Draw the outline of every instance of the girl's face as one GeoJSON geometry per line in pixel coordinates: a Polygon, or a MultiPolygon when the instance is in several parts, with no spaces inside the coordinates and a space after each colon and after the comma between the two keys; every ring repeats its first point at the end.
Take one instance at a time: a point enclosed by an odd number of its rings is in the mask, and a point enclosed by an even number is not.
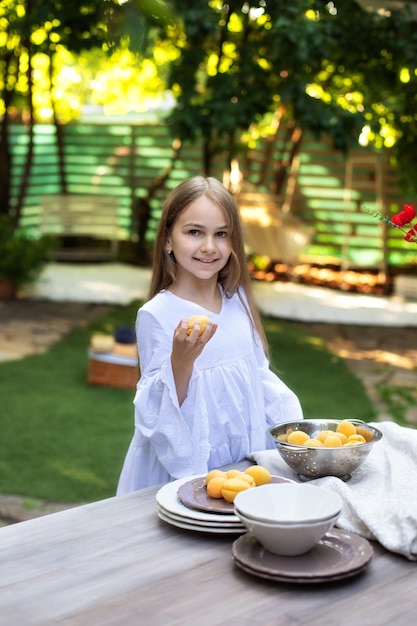
{"type": "Polygon", "coordinates": [[[230,229],[224,212],[207,197],[201,196],[192,202],[177,218],[167,239],[166,248],[168,252],[173,251],[177,265],[177,282],[182,279],[188,278],[204,280],[215,278],[217,280],[218,274],[226,264],[230,256],[232,250],[230,229]]]}

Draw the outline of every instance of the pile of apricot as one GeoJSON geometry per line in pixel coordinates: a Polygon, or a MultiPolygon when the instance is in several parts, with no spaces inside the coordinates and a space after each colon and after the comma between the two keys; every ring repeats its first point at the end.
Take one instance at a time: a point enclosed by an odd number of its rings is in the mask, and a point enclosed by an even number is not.
{"type": "Polygon", "coordinates": [[[271,475],[268,469],[259,465],[253,465],[243,471],[235,469],[224,471],[218,469],[214,469],[208,472],[205,478],[205,484],[207,489],[207,493],[210,497],[218,499],[222,498],[228,502],[232,503],[238,493],[247,489],[271,482],[271,475]]]}
{"type": "Polygon", "coordinates": [[[336,430],[326,430],[320,431],[313,439],[305,432],[301,430],[296,430],[285,435],[279,436],[279,440],[288,442],[292,444],[313,447],[331,447],[352,446],[366,443],[372,440],[373,436],[371,431],[362,426],[357,426],[348,420],[342,420],[337,426],[336,430]]]}

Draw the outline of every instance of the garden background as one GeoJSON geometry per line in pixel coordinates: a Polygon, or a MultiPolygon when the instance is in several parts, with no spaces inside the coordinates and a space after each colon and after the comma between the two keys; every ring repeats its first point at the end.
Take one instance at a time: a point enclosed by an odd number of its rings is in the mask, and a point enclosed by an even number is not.
{"type": "MultiPolygon", "coordinates": [[[[347,0],[325,3],[313,0],[224,2],[216,0],[194,3],[187,0],[90,0],[81,6],[75,3],[12,0],[0,4],[0,279],[26,261],[26,269],[34,264],[26,253],[41,233],[53,234],[56,246],[40,262],[49,264],[59,254],[77,256],[80,275],[102,244],[95,219],[86,224],[88,234],[68,236],[61,221],[45,224],[44,201],[56,194],[70,199],[88,194],[100,207],[100,199],[115,199],[118,248],[115,260],[149,269],[156,225],[165,194],[187,175],[203,173],[217,176],[237,195],[249,239],[255,234],[256,246],[247,245],[253,278],[270,284],[277,279],[320,284],[332,269],[342,276],[340,281],[329,278],[332,288],[389,295],[397,277],[416,273],[416,247],[403,241],[401,233],[369,214],[367,210],[391,215],[415,197],[417,47],[415,2],[402,3],[399,11],[381,8],[378,3],[347,0]],[[302,245],[288,246],[281,233],[288,233],[293,245],[302,237],[302,245]],[[98,118],[87,115],[93,108],[102,112],[98,118]]],[[[85,381],[86,353],[94,328],[133,321],[136,302],[61,337],[45,352],[0,364],[2,447],[0,492],[73,502],[112,495],[131,427],[131,395],[120,395],[120,390],[90,388],[85,381]],[[123,415],[123,422],[115,422],[114,415],[123,415]]],[[[310,415],[351,413],[368,419],[375,416],[375,398],[370,399],[361,379],[346,367],[342,354],[331,352],[316,328],[312,336],[293,324],[265,317],[275,359],[302,396],[310,415]]],[[[408,385],[393,385],[386,376],[381,387],[390,415],[400,422],[415,399],[408,385]]],[[[415,333],[405,330],[407,339],[407,372],[414,372],[415,333]]],[[[19,283],[16,302],[28,303],[26,286],[19,283]]],[[[13,319],[13,301],[1,303],[1,312],[13,319]]],[[[49,328],[58,325],[59,313],[48,317],[49,328]]],[[[398,357],[395,347],[386,351],[391,359],[398,357]]],[[[56,306],[62,315],[65,301],[56,306]]]]}

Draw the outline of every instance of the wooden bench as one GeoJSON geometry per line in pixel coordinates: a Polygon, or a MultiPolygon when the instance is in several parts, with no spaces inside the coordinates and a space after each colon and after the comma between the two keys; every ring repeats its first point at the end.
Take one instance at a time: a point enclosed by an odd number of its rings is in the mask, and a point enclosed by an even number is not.
{"type": "Polygon", "coordinates": [[[61,194],[43,195],[40,202],[39,233],[56,237],[61,243],[55,251],[55,259],[60,260],[109,260],[117,257],[119,239],[121,238],[117,215],[118,199],[114,197],[101,195],[61,194]],[[65,246],[64,238],[82,239],[83,245],[65,246]]]}

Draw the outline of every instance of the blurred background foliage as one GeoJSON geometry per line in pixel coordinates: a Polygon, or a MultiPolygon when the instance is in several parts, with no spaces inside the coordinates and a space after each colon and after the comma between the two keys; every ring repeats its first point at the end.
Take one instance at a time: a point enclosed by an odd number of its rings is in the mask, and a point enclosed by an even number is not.
{"type": "MultiPolygon", "coordinates": [[[[296,152],[306,130],[330,135],[336,147],[344,149],[359,142],[388,150],[403,175],[403,184],[414,190],[417,185],[412,165],[417,138],[416,109],[417,56],[416,3],[345,0],[324,1],[318,0],[202,0],[196,3],[185,0],[85,0],[75,3],[63,3],[58,0],[1,0],[0,5],[0,73],[1,157],[2,162],[0,211],[6,211],[8,162],[7,124],[10,120],[67,122],[78,117],[86,106],[101,106],[105,114],[124,114],[144,111],[167,102],[173,103],[166,120],[176,138],[194,140],[198,133],[205,137],[206,172],[210,171],[212,156],[226,150],[230,160],[261,135],[272,135],[278,124],[286,126],[296,152]]],[[[281,179],[285,180],[288,164],[283,163],[281,179]]]]}

